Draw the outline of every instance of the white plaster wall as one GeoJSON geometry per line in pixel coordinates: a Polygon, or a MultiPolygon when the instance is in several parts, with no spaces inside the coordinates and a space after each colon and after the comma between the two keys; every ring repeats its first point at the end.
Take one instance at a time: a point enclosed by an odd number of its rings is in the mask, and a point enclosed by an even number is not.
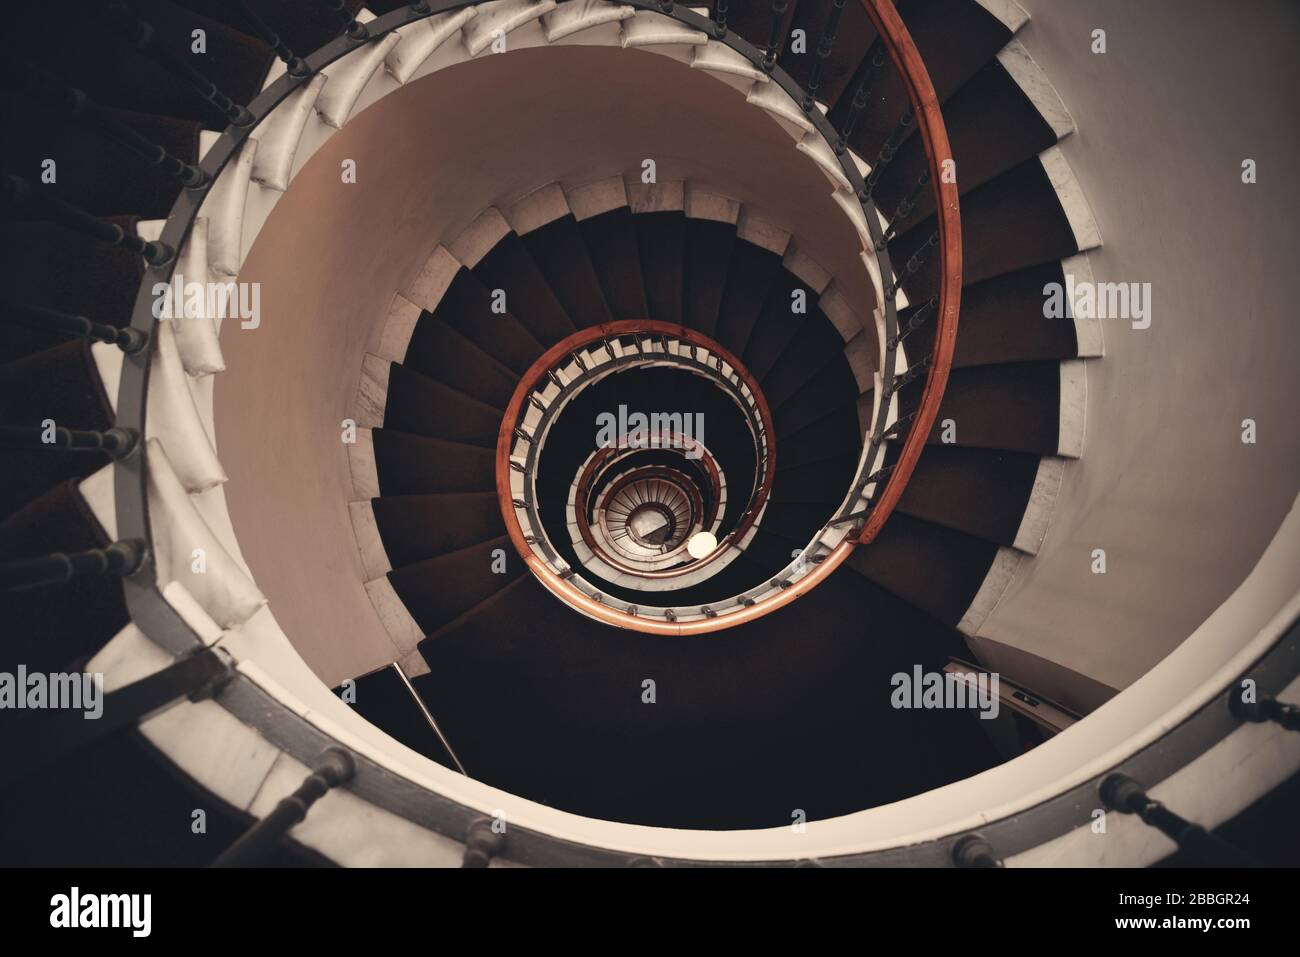
{"type": "Polygon", "coordinates": [[[406,287],[437,245],[454,237],[487,206],[504,204],[549,181],[576,185],[638,168],[645,157],[657,159],[659,180],[686,178],[725,189],[733,198],[759,206],[835,276],[869,323],[872,298],[856,233],[834,204],[827,179],[772,119],[731,87],[667,57],[641,51],[569,46],[516,51],[449,67],[399,89],[358,114],[306,164],[271,214],[248,255],[239,279],[262,282],[262,326],[250,332],[228,322],[221,333],[227,368],[215,386],[217,444],[230,480],[224,489],[242,553],[287,635],[310,666],[329,685],[392,661],[397,652],[372,610],[346,503],[354,498],[339,424],[353,408],[363,356],[376,350],[393,293],[406,287]],[[345,158],[357,161],[357,183],[342,184],[339,166],[345,158]]]}
{"type": "MultiPolygon", "coordinates": [[[[982,643],[1038,656],[1110,687],[1125,688],[1177,646],[1241,583],[1277,530],[1300,485],[1300,432],[1294,421],[1300,398],[1300,343],[1295,284],[1300,241],[1295,212],[1300,206],[1295,171],[1300,135],[1293,98],[1300,81],[1294,47],[1300,39],[1300,6],[1290,0],[1223,3],[1216,0],[1020,0],[1032,18],[1019,37],[1058,88],[1078,127],[1061,145],[1097,216],[1104,247],[1089,254],[1097,280],[1151,282],[1154,307],[1151,328],[1139,331],[1120,321],[1105,321],[1105,359],[1087,366],[1087,432],[1083,459],[1067,462],[1056,512],[1038,557],[1022,563],[1016,578],[980,632],[982,643]],[[1242,185],[1240,162],[1247,156],[1258,161],[1259,183],[1242,185]],[[1258,422],[1258,444],[1241,444],[1241,421],[1249,416],[1258,422]],[[1089,51],[1094,28],[1106,29],[1108,53],[1089,51]],[[1107,574],[1090,573],[1094,548],[1106,549],[1107,574]]],[[[1060,669],[1044,669],[1039,692],[1068,701],[1071,688],[1059,686],[1060,669]]]]}

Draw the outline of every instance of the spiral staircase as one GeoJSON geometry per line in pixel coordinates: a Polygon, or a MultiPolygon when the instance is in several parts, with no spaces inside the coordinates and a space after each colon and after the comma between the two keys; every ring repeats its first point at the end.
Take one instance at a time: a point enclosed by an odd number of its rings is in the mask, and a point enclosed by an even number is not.
{"type": "MultiPolygon", "coordinates": [[[[1260,630],[1201,629],[1139,684],[1059,701],[1003,668],[1011,731],[994,735],[974,713],[891,706],[891,675],[998,670],[979,660],[981,628],[1045,541],[1068,463],[1084,457],[1087,365],[1104,360],[1099,320],[1043,317],[1044,286],[1089,280],[1100,231],[1058,142],[1074,130],[1068,109],[1017,37],[1028,17],[1013,0],[812,0],[691,7],[596,0],[482,2],[135,0],[80,9],[30,8],[15,24],[3,97],[7,180],[1,237],[9,322],[0,325],[5,442],[0,531],[7,671],[103,673],[105,718],[32,711],[4,714],[14,758],[0,785],[4,863],[551,865],[1153,863],[1171,853],[1232,856],[1209,831],[1161,827],[1145,802],[1203,791],[1217,761],[1270,767],[1194,815],[1210,827],[1234,817],[1300,767],[1293,700],[1300,661],[1294,592],[1260,630]],[[317,677],[303,661],[313,640],[281,628],[240,547],[241,524],[225,498],[214,396],[240,316],[236,304],[159,316],[157,287],[179,276],[233,282],[314,153],[388,95],[474,61],[576,45],[613,48],[624,59],[655,55],[732,88],[734,108],[767,117],[820,177],[860,255],[823,263],[824,238],[729,190],[725,178],[623,171],[535,181],[474,211],[392,293],[351,381],[342,444],[358,582],[389,651],[348,673],[317,677]],[[671,434],[601,442],[601,414],[677,417],[671,434]],[[1110,839],[1088,841],[1094,806],[1116,812],[1110,839]],[[1247,676],[1264,697],[1229,706],[1247,676]],[[879,831],[859,816],[893,813],[879,831]]],[[[1290,518],[1263,561],[1285,564],[1296,543],[1290,518]]]]}

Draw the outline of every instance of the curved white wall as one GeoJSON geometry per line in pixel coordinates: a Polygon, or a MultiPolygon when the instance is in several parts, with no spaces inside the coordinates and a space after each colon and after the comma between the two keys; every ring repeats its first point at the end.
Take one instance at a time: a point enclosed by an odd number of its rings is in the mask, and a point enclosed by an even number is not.
{"type": "Polygon", "coordinates": [[[574,186],[640,167],[644,157],[657,159],[659,180],[687,179],[713,186],[765,211],[841,282],[869,326],[872,293],[858,254],[861,242],[834,202],[827,179],[773,120],[730,86],[667,57],[642,51],[572,46],[513,51],[453,66],[396,90],[355,117],[302,168],[260,232],[239,277],[262,283],[262,327],[252,332],[227,322],[221,336],[228,369],[215,386],[217,445],[231,480],[224,490],[241,551],[289,638],[320,677],[330,685],[394,660],[395,650],[371,608],[347,508],[353,494],[339,423],[353,412],[363,354],[375,350],[392,295],[407,285],[439,242],[455,237],[486,206],[505,203],[551,180],[574,186]],[[357,183],[344,185],[339,171],[345,158],[357,161],[357,183]]]}
{"type": "MultiPolygon", "coordinates": [[[[1291,0],[1135,2],[1128,0],[1019,0],[1033,18],[1019,37],[1056,86],[1078,127],[1061,145],[1095,212],[1105,246],[1089,254],[1097,281],[1151,282],[1154,308],[1149,330],[1113,320],[1104,321],[1105,359],[1087,364],[1087,436],[1083,459],[1067,462],[1061,492],[1043,548],[1020,572],[974,642],[986,660],[1026,653],[1049,659],[1115,688],[1126,687],[1184,640],[1246,577],[1285,517],[1300,485],[1300,433],[1294,418],[1300,399],[1300,328],[1297,324],[1296,262],[1300,261],[1299,198],[1294,169],[1300,138],[1295,103],[1300,7],[1291,0]],[[1258,184],[1243,185],[1240,165],[1246,157],[1258,161],[1258,184]],[[1091,574],[1092,550],[1106,549],[1107,574],[1091,574]],[[1241,443],[1244,418],[1257,420],[1258,443],[1241,443]],[[1093,29],[1106,30],[1107,53],[1091,53],[1093,29]]],[[[1042,693],[1060,695],[1044,668],[1042,693]]]]}

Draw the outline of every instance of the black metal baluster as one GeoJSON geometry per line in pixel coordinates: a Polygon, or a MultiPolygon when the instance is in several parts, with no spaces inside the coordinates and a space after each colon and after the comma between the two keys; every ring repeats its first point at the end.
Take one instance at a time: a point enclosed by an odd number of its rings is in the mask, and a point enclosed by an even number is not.
{"type": "Polygon", "coordinates": [[[768,43],[761,64],[763,71],[770,73],[774,68],[781,41],[785,18],[788,7],[788,0],[773,0],[772,5],[773,17],[770,30],[768,43]]]}
{"type": "Polygon", "coordinates": [[[1099,788],[1100,797],[1107,806],[1121,813],[1137,815],[1144,823],[1161,831],[1197,862],[1214,866],[1252,866],[1258,862],[1204,828],[1179,816],[1160,802],[1152,799],[1138,782],[1124,774],[1117,772],[1104,779],[1099,788]]]}
{"type": "Polygon", "coordinates": [[[116,427],[104,431],[88,430],[75,430],[56,426],[51,429],[45,429],[39,426],[0,426],[0,447],[9,450],[32,450],[51,449],[104,452],[116,459],[124,458],[134,450],[138,441],[138,434],[135,430],[116,427]],[[47,435],[53,440],[47,442],[47,435]]]}
{"type": "Polygon", "coordinates": [[[937,308],[938,297],[934,296],[912,314],[907,323],[900,331],[887,340],[887,349],[892,350],[929,319],[929,315],[937,308]]]}
{"type": "Polygon", "coordinates": [[[923,357],[911,366],[900,376],[896,376],[889,385],[884,388],[884,398],[889,398],[913,381],[927,368],[932,358],[928,355],[923,357]]]}
{"type": "Polygon", "coordinates": [[[329,748],[321,756],[313,770],[296,791],[279,802],[274,809],[240,837],[213,862],[212,867],[239,867],[256,866],[262,862],[267,854],[292,828],[303,820],[312,806],[329,791],[351,779],[355,773],[355,762],[349,754],[338,748],[329,748]]]}
{"type": "Polygon", "coordinates": [[[917,412],[914,411],[906,416],[900,418],[883,430],[878,436],[875,441],[890,440],[898,438],[906,427],[916,418],[917,412]]]}
{"type": "Polygon", "coordinates": [[[491,819],[481,818],[470,825],[466,832],[465,847],[462,864],[462,868],[485,868],[490,866],[491,860],[503,850],[505,843],[505,834],[496,830],[491,819]]]}
{"type": "Polygon", "coordinates": [[[368,28],[357,20],[354,14],[349,11],[344,0],[324,0],[324,5],[338,17],[348,38],[355,42],[361,42],[370,39],[370,34],[368,28]]]}
{"type": "MultiPolygon", "coordinates": [[[[237,9],[256,35],[273,50],[274,54],[285,64],[287,74],[294,78],[301,79],[310,75],[310,70],[305,61],[291,50],[277,33],[256,14],[246,0],[226,0],[227,3],[237,9]]],[[[427,8],[418,12],[427,12],[427,8]]]]}
{"type": "Polygon", "coordinates": [[[1238,718],[1252,723],[1275,722],[1287,730],[1296,731],[1300,730],[1300,705],[1282,702],[1270,695],[1260,693],[1256,702],[1244,702],[1238,692],[1234,691],[1230,694],[1229,703],[1231,712],[1238,718]]]}
{"type": "Polygon", "coordinates": [[[235,677],[235,671],[227,655],[216,648],[202,648],[153,673],[102,696],[99,717],[89,721],[85,710],[72,708],[20,710],[6,714],[5,761],[0,763],[0,787],[7,787],[37,769],[75,758],[75,751],[91,746],[184,698],[194,701],[211,699],[235,677]]]}
{"type": "Polygon", "coordinates": [[[883,46],[878,39],[873,44],[869,61],[868,71],[856,88],[851,104],[838,138],[835,148],[836,154],[842,154],[846,148],[859,118],[868,103],[871,90],[887,55],[883,46]]]}
{"type": "MultiPolygon", "coordinates": [[[[870,511],[870,507],[868,507],[833,520],[828,524],[833,527],[846,524],[856,524],[866,517],[870,511]]],[[[862,493],[861,489],[866,487],[864,482],[857,494],[860,496],[862,493]]]]}
{"type": "Polygon", "coordinates": [[[816,97],[825,63],[832,53],[840,20],[847,0],[833,0],[830,14],[819,38],[813,66],[801,105],[805,112],[811,113],[815,107],[816,97]]]}
{"type": "Polygon", "coordinates": [[[881,239],[874,244],[877,252],[883,251],[887,245],[895,236],[898,227],[911,213],[920,194],[930,183],[930,171],[926,170],[900,202],[894,214],[882,234],[881,239]]]}
{"type": "Polygon", "coordinates": [[[153,26],[137,16],[127,3],[111,2],[103,5],[91,4],[103,12],[109,22],[122,37],[139,51],[167,70],[179,76],[192,86],[200,96],[228,118],[231,124],[239,127],[250,125],[254,117],[243,105],[236,103],[183,57],[176,55],[159,43],[153,26]]]}
{"type": "Polygon", "coordinates": [[[727,24],[728,4],[727,0],[715,0],[713,12],[714,30],[716,38],[721,39],[726,36],[728,29],[727,24]]]}
{"type": "Polygon", "coordinates": [[[172,155],[134,129],[118,120],[79,89],[66,85],[52,75],[29,64],[15,63],[6,72],[6,82],[31,100],[88,127],[143,159],[187,188],[201,188],[210,182],[210,176],[200,168],[172,155]]]}
{"type": "Polygon", "coordinates": [[[138,354],[148,346],[149,338],[145,332],[129,327],[120,329],[110,325],[94,322],[84,317],[42,308],[15,304],[0,305],[0,313],[10,321],[40,330],[57,332],[67,336],[97,342],[112,343],[129,355],[138,354]]]}
{"type": "Polygon", "coordinates": [[[953,862],[957,867],[966,868],[1001,868],[1003,865],[990,844],[980,834],[968,834],[962,838],[953,846],[952,853],[953,862]]]}
{"type": "Polygon", "coordinates": [[[123,248],[140,255],[151,265],[164,265],[174,257],[174,250],[160,241],[147,241],[137,235],[126,232],[121,226],[101,220],[68,203],[42,193],[20,177],[8,173],[4,178],[4,192],[7,200],[19,209],[31,212],[90,236],[109,245],[123,248]]]}
{"type": "Polygon", "coordinates": [[[863,189],[859,194],[860,201],[864,203],[870,201],[874,188],[883,172],[892,161],[899,146],[915,119],[913,109],[909,106],[894,129],[881,147],[876,160],[867,179],[863,189]]]}
{"type": "Polygon", "coordinates": [[[930,251],[938,245],[939,237],[936,231],[910,257],[904,267],[884,292],[887,299],[894,299],[902,287],[904,282],[918,271],[928,257],[930,251]]]}
{"type": "Polygon", "coordinates": [[[116,542],[103,549],[94,549],[72,553],[57,552],[42,556],[0,563],[0,591],[18,591],[53,584],[62,584],[76,579],[97,576],[124,577],[134,573],[142,564],[147,554],[146,542],[138,539],[129,539],[116,542]]]}
{"type": "Polygon", "coordinates": [[[891,464],[882,467],[871,473],[862,483],[862,489],[869,485],[879,482],[881,480],[894,470],[896,464],[891,464]]]}

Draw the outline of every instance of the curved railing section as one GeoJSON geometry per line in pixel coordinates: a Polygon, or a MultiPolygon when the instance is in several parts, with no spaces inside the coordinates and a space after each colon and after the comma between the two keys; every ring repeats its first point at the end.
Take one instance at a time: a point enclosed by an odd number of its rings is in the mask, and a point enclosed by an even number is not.
{"type": "MultiPolygon", "coordinates": [[[[682,571],[704,568],[741,547],[763,512],[776,473],[773,416],[758,384],[739,359],[713,339],[686,327],[654,320],[630,320],[597,325],[572,334],[545,351],[522,376],[504,414],[498,434],[496,472],[498,498],[507,532],[529,569],[554,594],[575,609],[607,623],[644,632],[680,634],[685,629],[715,630],[731,610],[743,610],[757,602],[753,596],[740,596],[723,605],[648,608],[648,602],[630,602],[608,596],[565,563],[548,540],[538,502],[536,484],[541,453],[551,426],[565,407],[582,390],[619,371],[649,365],[676,367],[711,379],[741,409],[753,441],[757,467],[736,525],[708,554],[682,571]]],[[[618,449],[599,449],[588,461],[576,484],[586,484],[594,463],[618,449]]],[[[673,577],[676,573],[640,571],[636,574],[647,579],[673,577]]],[[[681,441],[694,444],[688,435],[681,441]]]]}
{"type": "MultiPolygon", "coordinates": [[[[898,331],[896,299],[905,278],[915,271],[910,260],[886,289],[885,332],[882,396],[892,400],[899,386],[891,353],[915,326],[916,315],[928,309],[937,309],[937,322],[932,353],[925,361],[928,372],[920,404],[912,415],[900,454],[882,488],[872,499],[857,541],[866,544],[874,539],[900,500],[934,424],[946,387],[956,339],[962,282],[961,227],[956,169],[936,93],[919,53],[891,0],[860,0],[876,29],[881,43],[903,81],[926,156],[927,172],[917,186],[929,186],[934,194],[938,229],[922,250],[938,246],[940,279],[938,296],[915,314],[906,331],[898,331]]],[[[883,436],[892,426],[888,400],[879,404],[875,437],[883,436]]],[[[878,250],[888,239],[894,224],[910,211],[913,199],[905,196],[898,214],[875,244],[878,250]]],[[[910,369],[899,378],[910,376],[910,369]]],[[[874,183],[875,169],[869,178],[874,183]]]]}

